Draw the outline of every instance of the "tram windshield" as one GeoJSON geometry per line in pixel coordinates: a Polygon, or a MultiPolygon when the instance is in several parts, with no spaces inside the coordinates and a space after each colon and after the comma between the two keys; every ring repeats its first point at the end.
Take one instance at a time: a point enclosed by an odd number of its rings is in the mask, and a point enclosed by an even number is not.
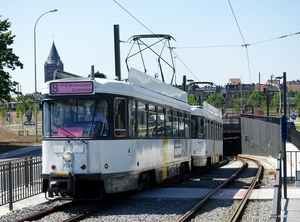
{"type": "Polygon", "coordinates": [[[108,136],[109,132],[108,115],[108,104],[106,100],[97,99],[99,100],[56,100],[44,101],[43,106],[43,137],[47,138],[52,137],[104,137],[108,136]]]}

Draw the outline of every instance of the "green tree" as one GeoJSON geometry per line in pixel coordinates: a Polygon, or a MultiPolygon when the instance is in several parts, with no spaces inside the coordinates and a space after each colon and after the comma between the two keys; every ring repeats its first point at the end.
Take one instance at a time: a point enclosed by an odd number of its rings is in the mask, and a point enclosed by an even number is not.
{"type": "Polygon", "coordinates": [[[2,118],[4,124],[8,110],[7,106],[5,105],[7,104],[1,103],[0,104],[0,115],[2,118]]]}
{"type": "Polygon", "coordinates": [[[256,90],[252,92],[247,101],[247,105],[250,105],[257,108],[262,106],[260,105],[263,104],[266,99],[264,98],[262,98],[262,93],[256,90]]]}
{"type": "Polygon", "coordinates": [[[189,95],[188,96],[188,103],[191,105],[195,105],[199,103],[197,96],[193,95],[195,94],[191,94],[189,95]]]}
{"type": "Polygon", "coordinates": [[[241,99],[236,98],[238,99],[234,99],[233,102],[234,106],[233,109],[235,113],[241,113],[240,100],[241,99]]]}
{"type": "Polygon", "coordinates": [[[289,90],[288,93],[288,97],[294,97],[295,94],[293,90],[289,90]]]}
{"type": "Polygon", "coordinates": [[[300,113],[300,93],[297,93],[296,97],[295,95],[295,102],[298,113],[300,113]]]}
{"type": "Polygon", "coordinates": [[[17,118],[20,118],[20,116],[23,123],[23,117],[26,111],[26,103],[24,99],[24,96],[23,95],[19,95],[17,98],[16,109],[16,114],[17,118]]]}
{"type": "Polygon", "coordinates": [[[274,94],[273,98],[271,102],[272,107],[277,109],[278,107],[278,113],[279,111],[279,102],[281,102],[279,97],[280,95],[279,91],[278,93],[274,94]]]}
{"type": "Polygon", "coordinates": [[[19,57],[14,54],[13,49],[9,46],[13,44],[15,35],[12,35],[12,33],[9,29],[11,25],[11,23],[6,19],[2,21],[1,18],[1,14],[0,16],[0,99],[4,99],[5,100],[10,101],[11,98],[10,95],[11,92],[18,94],[17,89],[18,82],[14,81],[11,80],[11,76],[9,72],[4,71],[4,68],[14,70],[18,67],[23,68],[23,64],[19,61],[19,57]]]}
{"type": "Polygon", "coordinates": [[[35,111],[35,107],[37,107],[37,113],[39,110],[39,104],[36,104],[33,99],[29,98],[25,100],[26,104],[26,108],[31,110],[34,111],[35,111]]]}
{"type": "Polygon", "coordinates": [[[223,105],[225,103],[224,99],[221,94],[215,92],[215,93],[212,94],[208,97],[207,102],[212,105],[214,106],[223,105]]]}

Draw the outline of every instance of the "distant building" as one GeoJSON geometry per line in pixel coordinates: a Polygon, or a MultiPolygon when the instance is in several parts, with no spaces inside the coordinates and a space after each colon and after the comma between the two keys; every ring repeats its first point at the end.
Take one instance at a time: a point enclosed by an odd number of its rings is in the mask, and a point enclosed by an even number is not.
{"type": "Polygon", "coordinates": [[[287,87],[289,91],[292,90],[290,91],[294,91],[295,95],[300,92],[300,81],[299,79],[297,80],[289,81],[285,82],[287,83],[287,87]]]}
{"type": "Polygon", "coordinates": [[[228,84],[226,85],[237,85],[241,84],[241,79],[239,78],[230,78],[228,84]]]}
{"type": "Polygon", "coordinates": [[[222,92],[223,96],[225,100],[225,104],[228,105],[233,105],[233,103],[232,103],[234,99],[241,99],[246,100],[242,102],[244,107],[246,105],[246,101],[255,89],[255,84],[243,84],[240,78],[230,78],[227,84],[222,92]]]}
{"type": "Polygon", "coordinates": [[[53,42],[49,55],[46,62],[45,62],[44,66],[44,70],[45,82],[52,80],[53,80],[53,75],[55,70],[58,69],[63,71],[64,70],[64,66],[60,58],[55,45],[54,42],[53,42]]]}

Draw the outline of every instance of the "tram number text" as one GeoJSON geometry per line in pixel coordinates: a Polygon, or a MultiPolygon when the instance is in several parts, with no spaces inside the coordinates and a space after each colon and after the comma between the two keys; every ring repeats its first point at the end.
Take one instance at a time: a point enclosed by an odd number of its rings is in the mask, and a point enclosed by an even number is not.
{"type": "Polygon", "coordinates": [[[73,164],[63,164],[63,168],[72,168],[73,166],[73,164]]]}

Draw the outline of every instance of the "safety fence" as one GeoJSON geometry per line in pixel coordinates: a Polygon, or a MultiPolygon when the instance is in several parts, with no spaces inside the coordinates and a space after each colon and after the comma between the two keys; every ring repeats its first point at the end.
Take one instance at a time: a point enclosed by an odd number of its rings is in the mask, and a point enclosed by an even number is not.
{"type": "Polygon", "coordinates": [[[277,159],[276,175],[276,179],[274,189],[273,201],[272,210],[271,214],[270,219],[271,222],[279,222],[281,217],[280,218],[281,212],[281,203],[282,193],[281,195],[282,189],[282,153],[280,152],[277,159]]]}
{"type": "Polygon", "coordinates": [[[13,203],[20,200],[33,196],[42,192],[42,180],[41,176],[42,164],[42,157],[27,157],[25,158],[12,160],[0,163],[0,206],[2,205],[9,204],[9,210],[13,210],[13,203]]]}

